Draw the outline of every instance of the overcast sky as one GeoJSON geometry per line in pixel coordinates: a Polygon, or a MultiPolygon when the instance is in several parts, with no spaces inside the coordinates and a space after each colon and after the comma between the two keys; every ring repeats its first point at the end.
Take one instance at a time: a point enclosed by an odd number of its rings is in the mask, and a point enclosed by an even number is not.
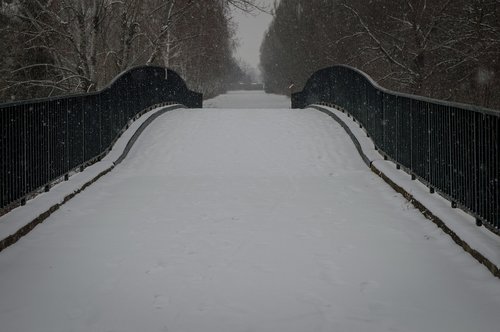
{"type": "MultiPolygon", "coordinates": [[[[268,27],[272,19],[272,15],[265,13],[257,12],[253,15],[245,14],[239,11],[234,11],[234,20],[238,26],[237,35],[236,35],[240,45],[237,50],[236,57],[243,59],[246,62],[253,67],[257,68],[259,63],[260,53],[259,54],[260,47],[264,34],[268,27]]],[[[271,5],[275,0],[259,0],[263,3],[271,5]]]]}

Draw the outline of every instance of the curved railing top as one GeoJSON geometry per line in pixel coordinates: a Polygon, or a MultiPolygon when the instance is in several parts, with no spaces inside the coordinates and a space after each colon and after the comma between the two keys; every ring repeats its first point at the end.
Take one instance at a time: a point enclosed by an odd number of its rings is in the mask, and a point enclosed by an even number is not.
{"type": "Polygon", "coordinates": [[[172,70],[167,68],[156,66],[145,66],[136,66],[122,72],[115,77],[103,90],[110,88],[117,84],[121,81],[130,79],[138,81],[151,80],[166,80],[170,83],[179,87],[188,88],[186,83],[179,74],[172,70]]]}
{"type": "Polygon", "coordinates": [[[500,117],[500,110],[498,110],[482,107],[475,105],[456,102],[442,100],[395,91],[380,86],[371,76],[357,68],[342,64],[338,64],[332,66],[326,67],[315,72],[307,81],[304,87],[303,91],[307,89],[316,79],[316,77],[326,72],[330,72],[339,68],[347,69],[355,72],[366,80],[375,88],[387,94],[423,101],[440,105],[459,108],[481,113],[488,114],[500,117]]]}
{"type": "Polygon", "coordinates": [[[179,74],[172,70],[167,68],[156,66],[145,66],[140,66],[132,67],[122,72],[115,77],[105,86],[101,89],[97,91],[86,93],[85,92],[41,98],[37,98],[0,103],[0,108],[9,107],[40,102],[47,102],[65,98],[71,98],[96,95],[114,87],[124,81],[127,83],[131,80],[134,81],[160,81],[164,80],[168,82],[169,85],[178,87],[189,90],[186,83],[179,74]]]}

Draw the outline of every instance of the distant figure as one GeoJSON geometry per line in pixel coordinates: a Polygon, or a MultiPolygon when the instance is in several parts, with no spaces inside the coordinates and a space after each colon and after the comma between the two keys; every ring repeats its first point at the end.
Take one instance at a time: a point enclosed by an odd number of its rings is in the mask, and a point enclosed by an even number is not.
{"type": "Polygon", "coordinates": [[[295,85],[293,81],[291,81],[289,86],[288,88],[289,92],[289,96],[291,97],[294,91],[294,89],[295,85]]]}

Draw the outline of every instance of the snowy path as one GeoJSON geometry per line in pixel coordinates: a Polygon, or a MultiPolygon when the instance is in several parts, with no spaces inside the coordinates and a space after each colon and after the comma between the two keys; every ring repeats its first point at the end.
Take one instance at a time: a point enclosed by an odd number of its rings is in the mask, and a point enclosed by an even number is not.
{"type": "MultiPolygon", "coordinates": [[[[0,254],[0,330],[5,332],[122,331],[236,332],[241,331],[297,332],[316,331],[499,331],[500,282],[394,192],[364,165],[345,132],[327,116],[319,112],[282,109],[206,109],[173,111],[157,119],[144,133],[121,165],[69,202],[26,237],[0,254]]],[[[249,96],[234,93],[230,105],[236,104],[249,96]]],[[[209,102],[223,108],[227,96],[209,102]]],[[[269,96],[254,94],[261,106],[269,96]]]]}

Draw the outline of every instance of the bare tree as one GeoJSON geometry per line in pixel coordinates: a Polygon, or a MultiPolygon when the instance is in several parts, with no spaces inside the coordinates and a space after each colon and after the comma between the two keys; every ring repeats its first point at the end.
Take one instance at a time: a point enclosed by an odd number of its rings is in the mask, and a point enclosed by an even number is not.
{"type": "Polygon", "coordinates": [[[14,19],[22,23],[17,30],[5,30],[20,37],[26,52],[43,52],[47,58],[40,62],[36,61],[25,65],[18,64],[11,74],[26,73],[33,69],[45,68],[46,72],[52,74],[42,79],[30,79],[28,75],[15,75],[19,77],[26,76],[25,80],[11,81],[11,87],[24,86],[34,86],[51,88],[53,92],[57,90],[62,92],[73,91],[94,91],[99,84],[98,64],[103,45],[102,30],[113,2],[106,0],[97,0],[89,2],[69,0],[45,1],[38,0],[34,1],[20,1],[14,14],[14,19]]]}
{"type": "Polygon", "coordinates": [[[12,93],[16,91],[30,91],[30,96],[41,96],[86,91],[93,91],[101,88],[121,71],[137,65],[159,65],[171,67],[189,78],[202,90],[221,91],[233,62],[232,53],[234,49],[234,29],[231,22],[230,7],[250,12],[266,9],[258,0],[126,0],[12,0],[2,2],[2,15],[0,22],[3,42],[14,45],[15,56],[5,58],[0,68],[2,80],[0,91],[6,97],[12,94],[23,99],[27,94],[12,93]]]}
{"type": "Polygon", "coordinates": [[[303,84],[311,72],[326,66],[341,63],[349,64],[364,70],[382,84],[391,89],[445,99],[449,99],[493,107],[500,107],[500,98],[493,92],[500,82],[500,43],[500,0],[432,0],[342,0],[334,1],[312,0],[281,0],[274,20],[263,43],[261,61],[267,86],[274,86],[281,92],[292,78],[298,86],[303,84]]]}

